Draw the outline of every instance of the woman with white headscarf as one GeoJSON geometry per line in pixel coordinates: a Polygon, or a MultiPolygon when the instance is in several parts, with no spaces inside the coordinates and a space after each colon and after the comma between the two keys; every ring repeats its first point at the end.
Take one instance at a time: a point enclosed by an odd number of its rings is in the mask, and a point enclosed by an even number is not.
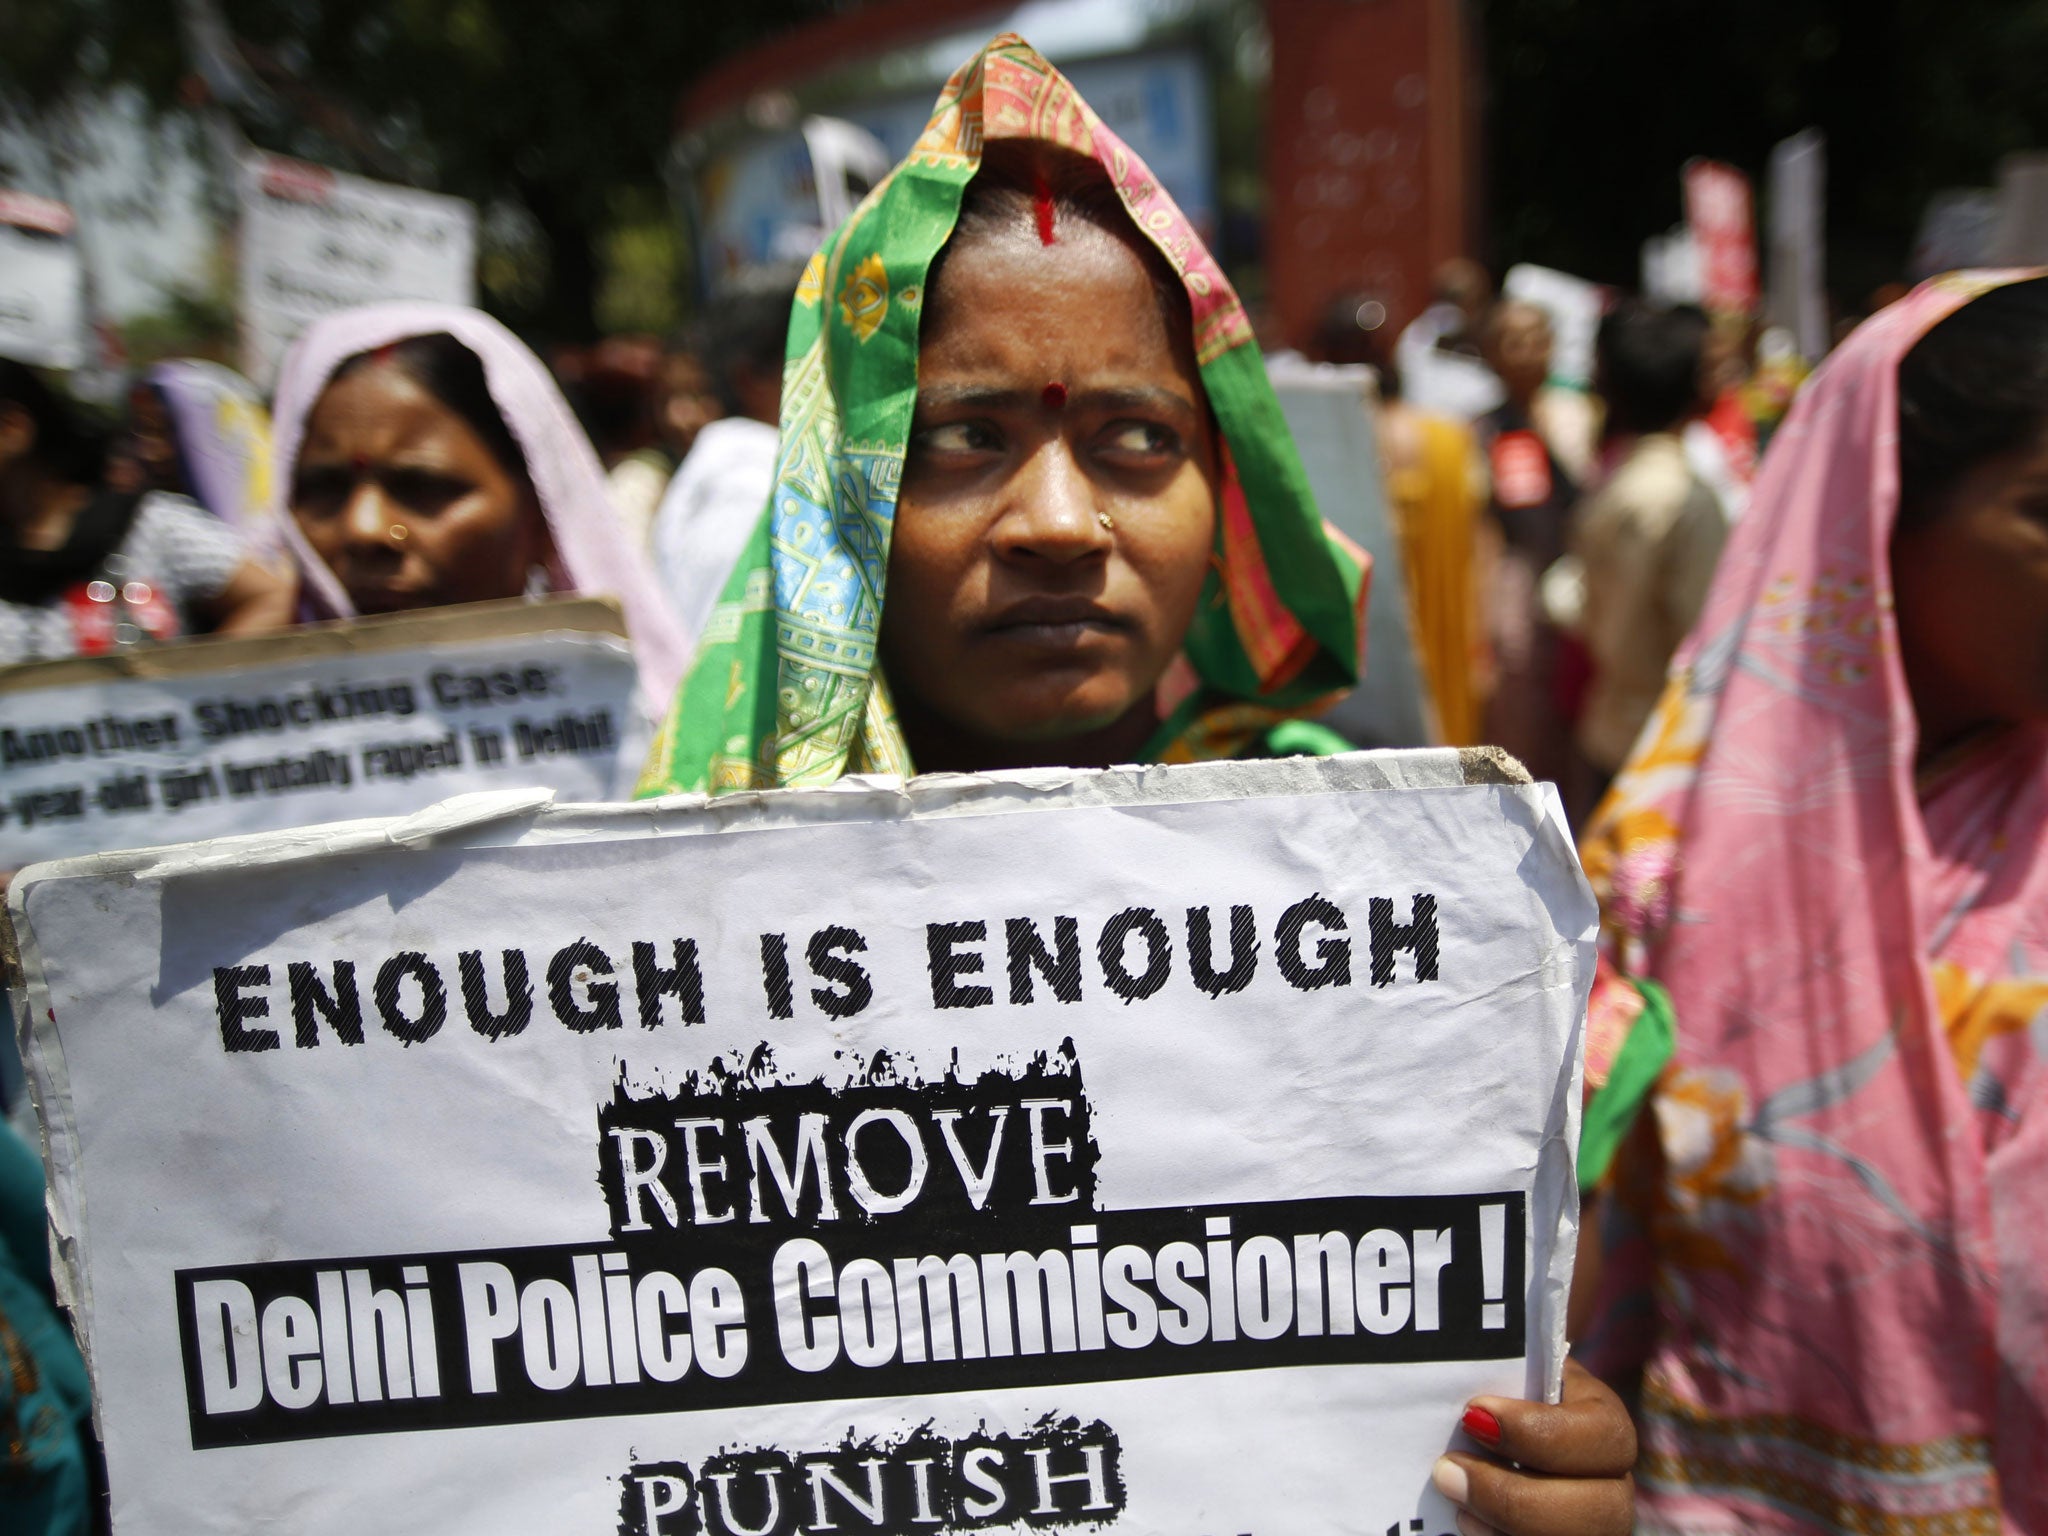
{"type": "Polygon", "coordinates": [[[621,602],[648,699],[665,699],[677,681],[683,648],[672,613],[639,560],[609,499],[597,456],[540,360],[499,323],[473,309],[420,303],[395,303],[342,311],[311,326],[285,358],[275,403],[275,453],[285,535],[302,577],[302,609],[308,618],[348,617],[550,593],[614,596],[621,602]]]}

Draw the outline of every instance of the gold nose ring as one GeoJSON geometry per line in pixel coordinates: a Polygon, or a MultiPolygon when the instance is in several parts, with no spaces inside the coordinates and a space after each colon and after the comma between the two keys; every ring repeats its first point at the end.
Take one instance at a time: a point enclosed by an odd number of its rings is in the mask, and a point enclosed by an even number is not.
{"type": "Polygon", "coordinates": [[[409,530],[404,524],[391,524],[387,531],[387,538],[394,543],[403,543],[409,536],[409,530]]]}

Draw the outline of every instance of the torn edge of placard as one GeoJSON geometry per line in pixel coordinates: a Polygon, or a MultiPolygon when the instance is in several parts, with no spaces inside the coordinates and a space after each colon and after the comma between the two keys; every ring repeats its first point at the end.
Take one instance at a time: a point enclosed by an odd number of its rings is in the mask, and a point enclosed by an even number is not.
{"type": "Polygon", "coordinates": [[[226,671],[280,666],[303,662],[367,657],[420,647],[481,645],[550,636],[623,650],[627,634],[622,605],[613,596],[558,596],[518,598],[302,625],[284,632],[241,636],[192,636],[103,654],[18,663],[0,669],[0,696],[126,680],[170,681],[204,677],[226,671]]]}
{"type": "Polygon", "coordinates": [[[1494,747],[1366,750],[1330,756],[1125,766],[1094,770],[1043,768],[979,774],[850,775],[823,786],[736,791],[713,797],[694,792],[631,802],[555,804],[550,790],[521,789],[464,794],[402,817],[369,818],[85,856],[27,866],[16,878],[16,890],[44,879],[119,875],[163,879],[361,853],[383,848],[442,846],[457,839],[480,845],[517,841],[580,841],[603,837],[699,835],[735,829],[760,830],[897,816],[989,815],[1094,806],[1150,805],[1314,793],[1528,786],[1534,782],[1518,760],[1494,747]]]}
{"type": "MultiPolygon", "coordinates": [[[[824,786],[730,792],[713,797],[691,792],[635,802],[625,814],[644,818],[642,829],[653,836],[722,831],[744,822],[748,830],[769,830],[824,822],[894,816],[923,818],[1019,813],[1062,809],[1209,802],[1243,797],[1392,790],[1449,790],[1534,783],[1519,761],[1496,749],[1421,748],[1359,751],[1322,757],[1227,760],[1182,764],[1127,765],[1091,770],[1051,767],[988,773],[930,773],[906,780],[887,775],[849,775],[824,786]]],[[[615,836],[628,829],[618,807],[557,806],[534,831],[543,841],[615,836]]]]}
{"type": "MultiPolygon", "coordinates": [[[[0,911],[0,985],[7,987],[13,1007],[16,1039],[37,1131],[36,1148],[45,1170],[44,1211],[55,1302],[66,1312],[90,1377],[93,1365],[87,1318],[91,1317],[90,1286],[80,1256],[81,1212],[61,1204],[59,1188],[77,1189],[77,1179],[58,1180],[58,1168],[75,1169],[79,1160],[76,1132],[70,1113],[71,1094],[66,1063],[54,1032],[36,1028],[37,1007],[49,1008],[48,997],[28,979],[43,974],[32,928],[15,909],[13,891],[0,911]],[[52,1111],[60,1103],[66,1112],[60,1117],[52,1111]]],[[[95,1433],[104,1438],[99,1421],[99,1396],[94,1392],[92,1402],[95,1433]]]]}
{"type": "MultiPolygon", "coordinates": [[[[1535,1315],[1567,1317],[1579,1242],[1586,1238],[1577,1174],[1577,1158],[1584,1098],[1584,1055],[1589,1001],[1596,968],[1597,907],[1575,939],[1570,936],[1575,925],[1552,916],[1561,939],[1544,964],[1570,970],[1576,979],[1571,1031],[1564,1062],[1553,1091],[1561,1105],[1560,1129],[1539,1147],[1531,1223],[1547,1223],[1557,1235],[1546,1271],[1531,1274],[1529,1303],[1545,1309],[1535,1315]]],[[[1578,868],[1577,845],[1556,784],[1539,781],[1535,786],[1542,811],[1533,834],[1557,857],[1578,868]]],[[[1553,1403],[1561,1401],[1563,1374],[1572,1346],[1560,1336],[1560,1348],[1547,1338],[1539,1354],[1532,1356],[1528,1396],[1553,1403]]],[[[1503,757],[1507,768],[1527,776],[1520,763],[1493,749],[1476,749],[1503,757]]],[[[1594,899],[1581,871],[1578,894],[1589,903],[1594,899]]]]}

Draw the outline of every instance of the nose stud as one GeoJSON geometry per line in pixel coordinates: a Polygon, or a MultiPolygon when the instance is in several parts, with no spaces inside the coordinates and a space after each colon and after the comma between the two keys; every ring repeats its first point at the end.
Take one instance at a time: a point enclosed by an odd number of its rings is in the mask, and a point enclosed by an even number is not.
{"type": "Polygon", "coordinates": [[[1109,512],[1099,510],[1096,514],[1097,521],[1103,529],[1113,531],[1115,526],[1113,518],[1109,512]]]}

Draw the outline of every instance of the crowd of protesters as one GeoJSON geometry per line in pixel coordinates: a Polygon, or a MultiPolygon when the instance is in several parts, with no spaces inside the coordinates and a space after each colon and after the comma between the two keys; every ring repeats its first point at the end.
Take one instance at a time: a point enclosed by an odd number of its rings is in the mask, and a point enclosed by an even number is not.
{"type": "MultiPolygon", "coordinates": [[[[1467,1532],[2048,1530],[2048,1427],[2041,1021],[2048,1013],[2048,280],[2022,273],[1955,275],[1903,297],[1846,338],[1785,415],[1738,321],[1620,296],[1600,323],[1590,392],[1553,382],[1553,318],[1462,261],[1442,272],[1437,302],[1397,338],[1365,295],[1335,297],[1313,350],[1377,370],[1376,445],[1436,741],[1502,746],[1562,790],[1604,911],[1581,1174],[1592,1209],[1572,1311],[1580,1349],[1559,1407],[1479,1399],[1436,1477],[1467,1532]]],[[[312,326],[284,360],[265,446],[253,391],[221,370],[171,364],[136,382],[121,432],[97,437],[49,380],[0,362],[0,664],[105,653],[133,644],[554,593],[609,594],[623,606],[656,736],[645,793],[820,784],[844,774],[1276,756],[1347,748],[1317,717],[1359,674],[1365,563],[1318,515],[1230,285],[1163,197],[1140,229],[1102,161],[1056,138],[991,138],[963,187],[910,160],[805,273],[767,272],[729,293],[688,347],[622,337],[548,365],[482,313],[408,303],[341,312],[312,326]],[[923,274],[923,301],[873,314],[820,292],[815,278],[884,243],[923,274]],[[876,661],[857,676],[777,644],[795,627],[876,661]],[[1240,537],[1218,535],[1218,506],[1243,509],[1240,537]]],[[[91,1474],[84,1379],[49,1297],[31,1164],[0,1223],[0,1345],[32,1368],[0,1382],[7,1529],[86,1530],[91,1474]]]]}

